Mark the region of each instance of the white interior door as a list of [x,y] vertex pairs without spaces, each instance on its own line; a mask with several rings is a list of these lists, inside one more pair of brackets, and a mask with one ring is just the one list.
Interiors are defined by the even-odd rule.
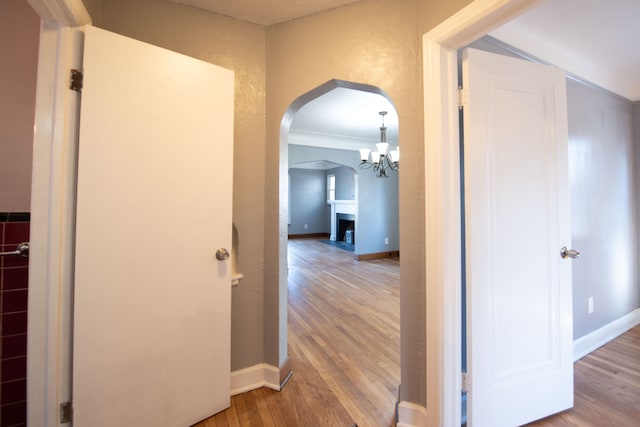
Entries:
[[468,399],[469,422],[472,427],[514,427],[569,408],[573,405],[572,319],[571,262],[560,257],[561,246],[570,246],[570,228],[565,76],[562,70],[467,48],[463,57],[463,85],[468,99],[464,106],[465,211],[466,231],[468,377],[471,383]]
[[74,426],[188,426],[228,406],[230,397],[230,261],[216,261],[216,248],[231,248],[231,236],[233,105],[233,73],[220,67],[92,27],[85,28],[84,81],[81,106],[77,211],[73,356]]

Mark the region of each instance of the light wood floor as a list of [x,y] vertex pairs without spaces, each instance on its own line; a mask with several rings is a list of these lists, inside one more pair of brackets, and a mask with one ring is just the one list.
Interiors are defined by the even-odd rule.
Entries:
[[580,360],[574,365],[574,408],[562,413],[528,425],[529,427],[640,427],[640,325]]
[[257,426],[352,427],[355,423],[360,427],[386,427],[394,425],[394,411],[400,381],[399,260],[395,258],[366,261],[356,261],[352,252],[330,246],[317,239],[294,239],[289,241],[288,312],[288,351],[294,374],[282,392],[277,392],[264,388],[232,397],[229,409],[198,424],[197,427],[230,426]]
[[[230,409],[199,423],[198,427],[232,426],[351,427],[356,424],[360,427],[392,426],[400,376],[399,357],[399,263],[397,259],[369,261],[355,261],[350,253],[331,247],[316,240],[298,239],[289,241],[289,351],[294,374],[282,393],[263,388],[232,397]],[[532,424],[527,427],[640,427],[640,326],[575,363],[575,408]]]

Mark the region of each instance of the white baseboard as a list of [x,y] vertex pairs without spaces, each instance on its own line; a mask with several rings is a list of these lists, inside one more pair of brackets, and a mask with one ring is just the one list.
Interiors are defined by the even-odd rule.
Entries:
[[231,394],[232,396],[249,391],[263,387],[266,387],[280,392],[280,376],[279,369],[273,366],[263,363],[248,367],[231,373]]
[[577,361],[595,350],[626,332],[636,326],[640,324],[640,309],[636,309],[630,313],[592,332],[573,341],[573,349],[574,361]]
[[414,403],[402,401],[398,403],[397,410],[398,421],[397,422],[396,427],[410,427],[427,426],[427,411],[425,407],[418,405]]

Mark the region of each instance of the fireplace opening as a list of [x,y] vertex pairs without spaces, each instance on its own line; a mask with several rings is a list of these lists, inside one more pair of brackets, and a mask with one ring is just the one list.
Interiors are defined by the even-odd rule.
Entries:
[[355,220],[339,218],[338,221],[338,233],[337,237],[339,241],[343,241],[351,244],[355,244]]

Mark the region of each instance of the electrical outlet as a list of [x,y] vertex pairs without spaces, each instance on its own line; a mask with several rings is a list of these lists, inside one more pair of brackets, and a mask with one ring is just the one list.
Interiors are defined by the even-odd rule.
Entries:
[[385,237],[384,242],[385,245],[388,245],[389,244],[389,240],[388,237]]
[[308,229],[308,225],[306,224],[304,224],[304,228],[305,230]]
[[588,313],[590,314],[594,312],[594,301],[593,297],[589,297],[588,300]]

